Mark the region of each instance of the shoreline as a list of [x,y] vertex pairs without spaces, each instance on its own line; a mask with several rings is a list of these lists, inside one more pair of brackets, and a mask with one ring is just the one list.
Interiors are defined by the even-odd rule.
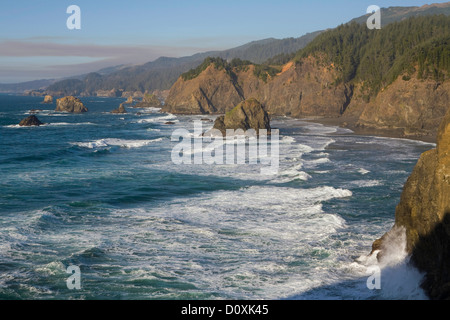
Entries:
[[324,125],[333,126],[337,126],[341,128],[348,129],[352,130],[356,135],[369,136],[404,139],[412,140],[435,144],[437,138],[436,134],[427,136],[405,136],[402,128],[396,129],[389,129],[367,128],[358,127],[351,124],[356,122],[352,119],[344,118],[311,117],[307,118],[303,118],[298,120],[317,123]]

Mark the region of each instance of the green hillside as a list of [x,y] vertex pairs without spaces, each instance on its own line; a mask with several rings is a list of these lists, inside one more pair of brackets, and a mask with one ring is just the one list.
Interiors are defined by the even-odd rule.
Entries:
[[414,74],[420,78],[432,78],[438,81],[443,81],[449,77],[450,73],[450,16],[433,16],[415,17],[388,25],[380,30],[370,30],[363,25],[355,23],[342,25],[335,29],[324,33],[319,36],[304,49],[299,51],[294,60],[300,64],[302,59],[310,55],[317,56],[325,54],[324,63],[333,63],[340,68],[340,76],[335,83],[348,82],[355,82],[364,83],[369,95],[375,94],[382,88],[393,82],[398,76],[403,75],[405,81]]

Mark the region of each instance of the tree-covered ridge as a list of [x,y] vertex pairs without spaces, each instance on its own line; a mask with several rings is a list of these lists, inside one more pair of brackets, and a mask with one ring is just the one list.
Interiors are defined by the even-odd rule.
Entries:
[[249,66],[252,65],[254,66],[254,75],[259,78],[266,82],[268,78],[274,76],[281,71],[281,66],[273,66],[266,64],[254,64],[247,60],[242,60],[238,58],[233,59],[229,62],[224,59],[217,57],[208,57],[196,68],[194,68],[187,72],[182,74],[181,78],[185,81],[191,80],[196,78],[211,65],[214,65],[215,69],[220,70],[225,70],[231,77],[236,78],[236,72],[244,71],[248,71]]
[[336,83],[347,82],[355,82],[364,83],[364,89],[371,95],[375,94],[382,88],[388,85],[403,74],[405,81],[415,73],[420,78],[431,78],[442,81],[450,77],[450,49],[449,45],[450,33],[450,17],[442,15],[438,16],[414,17],[401,22],[391,24],[380,30],[369,30],[366,26],[355,23],[342,25],[335,29],[321,34],[304,49],[299,51],[294,60],[300,63],[303,58],[310,56],[326,55],[327,59],[326,63],[333,63],[340,69],[340,76],[336,79]]

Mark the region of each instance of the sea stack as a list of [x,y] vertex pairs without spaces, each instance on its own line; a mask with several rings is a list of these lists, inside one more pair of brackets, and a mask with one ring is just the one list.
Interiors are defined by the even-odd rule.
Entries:
[[45,124],[41,122],[35,115],[32,115],[26,118],[21,121],[20,120],[19,126],[39,126]]
[[389,247],[389,234],[404,229],[406,236],[406,252],[411,255],[411,263],[425,274],[422,287],[430,298],[438,300],[445,299],[450,299],[450,108],[438,129],[437,148],[423,153],[404,187],[400,202],[396,209],[395,222],[394,228],[374,243],[373,250],[380,250],[382,260],[383,254],[383,248]]
[[83,104],[80,99],[76,98],[72,96],[68,96],[63,98],[57,99],[56,106],[57,104],[56,111],[64,112],[77,113],[81,113],[88,112],[88,110]]
[[240,103],[233,109],[231,111],[227,112],[225,116],[221,116],[217,118],[214,124],[214,129],[220,130],[224,136],[227,129],[232,129],[234,130],[241,129],[245,131],[253,128],[258,134],[261,129],[265,129],[269,135],[271,130],[270,121],[268,114],[264,109],[262,105],[258,100],[251,98]]
[[132,96],[129,96],[126,102],[124,103],[128,104],[132,104],[134,101]]
[[44,99],[43,104],[52,104],[53,102],[53,97],[50,95],[46,95]]
[[119,108],[116,109],[111,111],[112,114],[126,114],[127,112],[127,110],[125,108],[123,103],[121,104],[120,104]]

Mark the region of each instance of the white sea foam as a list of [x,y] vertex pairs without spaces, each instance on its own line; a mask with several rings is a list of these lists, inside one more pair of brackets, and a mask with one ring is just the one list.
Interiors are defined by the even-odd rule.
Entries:
[[137,123],[145,123],[166,122],[170,121],[173,122],[179,122],[179,120],[176,120],[177,118],[178,117],[172,114],[167,114],[169,115],[155,117],[143,119],[138,120]]
[[157,108],[152,107],[148,108],[136,108],[134,109],[139,109],[139,113],[140,112],[143,114],[147,114],[160,113],[161,109],[162,108]]
[[381,288],[379,293],[383,299],[394,299],[400,296],[405,297],[410,300],[426,300],[427,298],[420,285],[424,275],[415,268],[409,263],[410,257],[406,250],[406,229],[402,227],[395,227],[387,233],[381,249],[383,253],[380,259],[376,259],[379,251],[375,251],[372,255],[366,256],[362,256],[356,260],[361,266],[366,267],[366,273],[375,267],[380,269]]
[[80,147],[92,149],[97,148],[103,148],[107,147],[116,146],[124,148],[139,148],[154,143],[159,142],[163,140],[163,138],[154,139],[150,140],[129,140],[110,138],[87,142],[77,142],[72,144]]
[[[195,275],[196,282],[208,287],[220,288],[221,292],[235,298],[244,297],[277,298],[288,296],[302,289],[299,283],[307,289],[319,284],[326,269],[303,273],[301,261],[308,258],[317,259],[320,265],[320,255],[328,256],[332,252],[325,247],[331,237],[347,227],[345,220],[336,214],[324,212],[321,202],[332,199],[349,197],[353,194],[349,190],[323,187],[305,189],[276,187],[255,186],[232,191],[217,191],[190,198],[181,198],[158,205],[154,205],[132,209],[118,209],[113,211],[110,217],[122,222],[127,228],[111,229],[110,243],[127,243],[126,247],[131,247],[140,252],[143,257],[149,257],[142,260],[142,268],[132,275],[144,279],[150,272],[146,266],[152,265],[161,273],[171,272],[170,265],[177,264],[177,270],[187,270],[186,276]],[[160,247],[160,243],[164,243],[164,252],[156,249]],[[199,257],[193,261],[185,256]],[[216,261],[213,265],[207,261]],[[177,278],[184,277],[178,273]],[[112,228],[113,224],[105,225]]]
[[361,175],[365,175],[371,172],[363,168],[359,168],[361,169],[358,169],[358,171]]
[[371,187],[380,186],[384,184],[383,181],[377,180],[358,180],[356,181],[352,181],[351,184],[361,188]]

